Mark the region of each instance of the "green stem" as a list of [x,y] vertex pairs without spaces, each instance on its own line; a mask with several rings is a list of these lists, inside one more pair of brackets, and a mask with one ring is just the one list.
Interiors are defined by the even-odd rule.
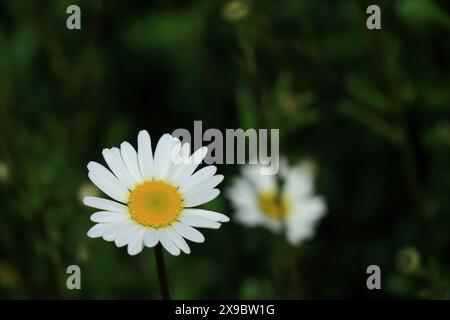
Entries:
[[245,31],[241,26],[236,27],[236,32],[240,48],[242,51],[245,71],[247,75],[248,81],[253,98],[255,115],[257,115],[257,121],[258,127],[263,128],[268,128],[268,122],[266,118],[264,107],[263,96],[263,92],[259,75],[258,67],[256,59],[255,52],[254,44],[250,40],[247,35]]
[[[283,252],[287,253],[288,265],[289,273],[291,284],[295,294],[295,299],[303,299],[304,297],[303,287],[298,263],[300,259],[298,252],[298,248],[289,243],[285,239],[284,245]],[[287,232],[284,230],[284,234]],[[283,227],[286,228],[285,224]]]
[[156,263],[158,275],[161,294],[161,298],[164,300],[171,300],[170,295],[167,279],[167,276],[165,266],[163,253],[162,249],[161,244],[158,244],[155,248],[155,253]]
[[405,111],[401,105],[400,109],[399,116],[403,133],[402,143],[400,147],[401,155],[402,155],[406,181],[411,197],[411,202],[413,206],[414,211],[422,218],[426,218],[425,206],[424,206],[422,189],[420,180],[417,160],[414,153],[411,136],[409,130],[406,116]]

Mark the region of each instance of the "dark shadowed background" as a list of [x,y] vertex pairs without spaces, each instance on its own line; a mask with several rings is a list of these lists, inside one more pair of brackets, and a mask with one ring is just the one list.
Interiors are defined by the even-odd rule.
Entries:
[[[447,0],[335,1],[290,0],[274,1],[65,1],[0,1],[0,298],[160,298],[152,249],[147,249],[135,258],[108,242],[87,237],[92,210],[81,205],[81,196],[96,193],[88,181],[86,165],[91,160],[102,162],[101,149],[129,141],[135,146],[138,130],[147,128],[154,139],[177,128],[193,129],[193,120],[203,120],[203,128],[280,128],[281,152],[293,162],[305,158],[315,161],[317,168],[317,191],[327,200],[328,214],[320,223],[315,237],[298,247],[290,247],[283,238],[261,228],[249,229],[231,222],[217,230],[205,231],[206,243],[192,245],[192,254],[166,258],[173,297],[186,299],[209,298],[450,298],[450,7]],[[69,32],[66,27],[66,7],[78,3],[82,13],[82,30]],[[366,27],[367,5],[379,4],[382,11],[382,30],[369,31]],[[66,268],[75,263],[82,269],[82,291],[66,289]],[[382,273],[382,290],[368,291],[366,268],[373,263],[380,266]],[[229,185],[240,169],[234,165],[219,165],[219,172],[226,176],[221,189]],[[232,215],[228,200],[221,195],[207,207]]]

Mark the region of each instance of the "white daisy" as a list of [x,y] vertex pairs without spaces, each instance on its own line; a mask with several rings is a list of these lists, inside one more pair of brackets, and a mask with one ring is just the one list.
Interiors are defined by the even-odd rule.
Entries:
[[168,134],[163,135],[158,142],[153,155],[150,136],[146,130],[139,131],[137,152],[129,142],[123,142],[119,148],[104,149],[102,154],[110,170],[98,163],[91,162],[87,165],[89,178],[99,189],[113,200],[89,196],[84,198],[85,205],[101,210],[91,215],[91,220],[97,223],[87,233],[90,238],[102,237],[105,241],[113,241],[117,247],[127,246],[129,255],[135,255],[142,251],[144,246],[153,247],[159,243],[172,255],[179,255],[181,251],[189,255],[190,248],[185,239],[199,243],[204,242],[205,238],[196,228],[207,228],[216,229],[220,227],[222,222],[228,222],[229,218],[221,213],[194,208],[216,198],[220,192],[216,187],[223,179],[223,175],[215,175],[217,168],[211,165],[194,172],[206,154],[207,148],[203,146],[191,155],[189,144],[181,144],[180,140]]
[[313,193],[314,175],[310,166],[305,163],[300,164],[294,167],[289,167],[285,161],[281,166],[278,175],[261,175],[259,165],[248,165],[243,168],[241,177],[237,178],[234,183],[226,193],[235,209],[235,220],[246,226],[264,226],[275,232],[285,231],[288,242],[294,245],[298,245],[304,240],[312,237],[318,220],[325,214],[326,206],[324,200]]

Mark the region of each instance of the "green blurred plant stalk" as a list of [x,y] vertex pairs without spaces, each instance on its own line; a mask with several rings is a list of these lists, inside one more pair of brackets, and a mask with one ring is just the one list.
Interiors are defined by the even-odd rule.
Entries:
[[156,245],[154,250],[155,254],[155,258],[157,269],[160,288],[161,294],[161,298],[164,300],[171,300],[170,293],[167,280],[167,275],[165,266],[164,257],[162,249],[161,244],[157,244],[159,245]]

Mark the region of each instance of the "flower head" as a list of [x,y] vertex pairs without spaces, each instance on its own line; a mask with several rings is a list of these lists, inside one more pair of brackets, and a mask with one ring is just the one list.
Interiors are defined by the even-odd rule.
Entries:
[[304,240],[312,237],[318,220],[324,215],[326,208],[324,200],[313,193],[313,170],[307,162],[290,168],[284,160],[278,175],[261,175],[258,165],[248,165],[243,168],[241,177],[237,178],[227,193],[235,210],[235,220],[246,226],[263,226],[275,232],[285,231],[288,242],[294,245],[298,245]]
[[177,139],[168,134],[163,135],[158,142],[153,155],[150,136],[147,131],[140,131],[138,137],[138,148],[137,152],[129,142],[123,142],[119,148],[103,149],[103,156],[110,170],[97,162],[88,163],[89,178],[99,189],[114,200],[88,196],[83,199],[85,205],[102,210],[93,214],[91,220],[97,223],[88,232],[88,236],[92,238],[102,237],[105,241],[113,241],[117,247],[127,246],[129,255],[135,255],[142,251],[144,246],[153,247],[159,243],[172,255],[179,255],[181,251],[189,255],[190,248],[185,239],[200,243],[206,239],[196,228],[207,228],[216,229],[220,227],[222,222],[228,222],[229,218],[221,213],[194,208],[216,198],[220,192],[216,187],[223,179],[223,175],[215,175],[217,168],[211,165],[194,172],[206,155],[207,148],[203,147],[190,155],[190,144],[183,144]]

